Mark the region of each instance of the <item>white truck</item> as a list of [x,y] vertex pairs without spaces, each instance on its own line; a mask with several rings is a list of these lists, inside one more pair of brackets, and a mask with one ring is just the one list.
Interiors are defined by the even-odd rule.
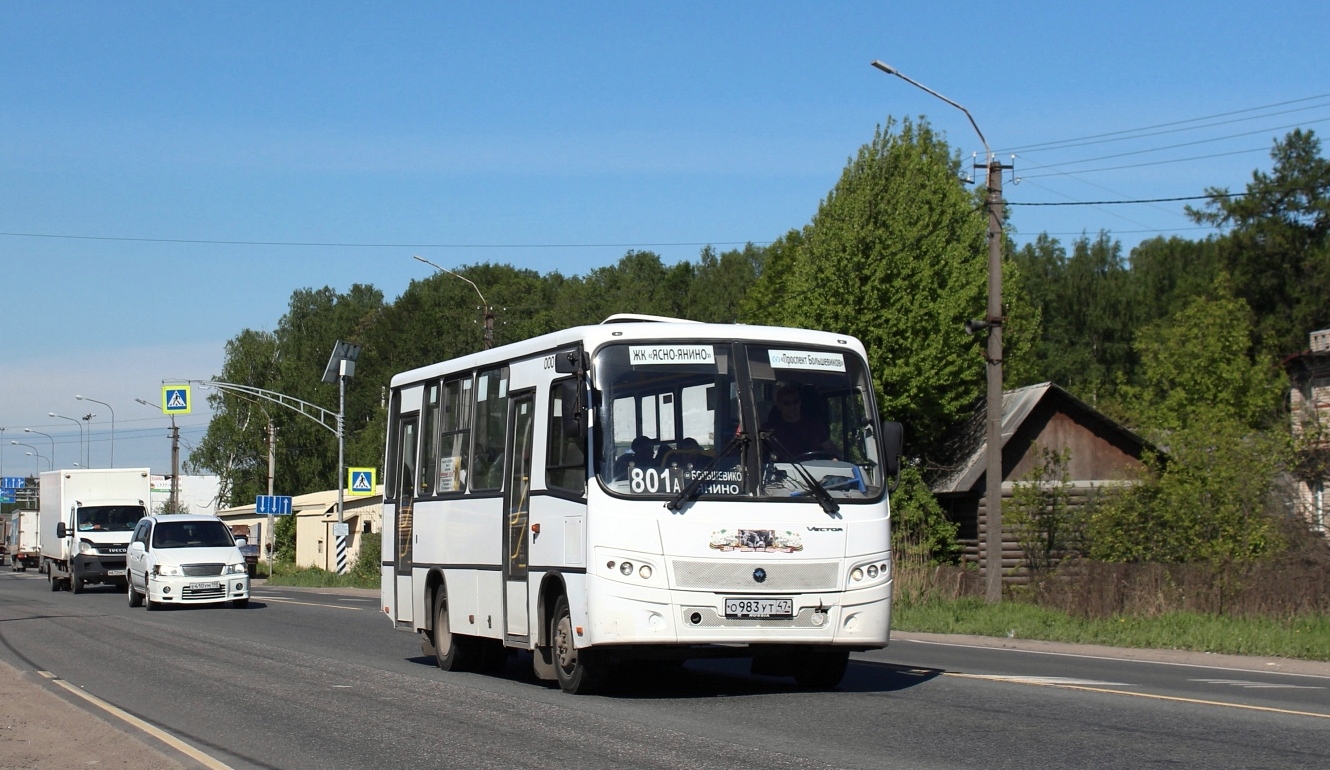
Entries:
[[124,590],[126,584],[126,555],[128,544],[138,521],[146,515],[151,493],[150,468],[124,469],[78,469],[43,472],[40,478],[40,538],[41,558],[49,577],[52,592],[65,588],[79,594],[88,583],[114,584]]
[[17,510],[7,514],[9,520],[5,535],[4,551],[13,571],[25,571],[29,567],[40,567],[40,556],[38,522],[38,510]]

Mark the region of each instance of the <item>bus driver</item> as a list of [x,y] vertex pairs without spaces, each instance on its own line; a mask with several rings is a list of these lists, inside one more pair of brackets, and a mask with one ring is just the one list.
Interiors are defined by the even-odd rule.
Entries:
[[830,439],[827,425],[814,417],[803,414],[801,393],[797,387],[789,384],[778,387],[775,397],[775,405],[764,428],[771,431],[776,450],[782,460],[794,460],[811,453],[836,454],[836,448]]

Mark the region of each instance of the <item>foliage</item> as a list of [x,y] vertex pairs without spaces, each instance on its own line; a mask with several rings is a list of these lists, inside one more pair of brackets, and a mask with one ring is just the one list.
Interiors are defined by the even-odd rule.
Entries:
[[173,506],[172,502],[169,498],[157,506],[153,513],[157,515],[184,514],[190,513],[190,505],[187,503],[179,503]]
[[1320,141],[1312,131],[1298,129],[1275,141],[1271,154],[1274,165],[1271,172],[1254,171],[1243,195],[1230,195],[1225,188],[1209,188],[1205,210],[1187,209],[1195,221],[1232,228],[1223,242],[1224,261],[1234,280],[1238,293],[1256,313],[1258,336],[1268,352],[1280,355],[1304,349],[1308,332],[1330,326],[1330,162],[1320,155]]
[[1124,395],[1129,409],[1136,415],[1137,423],[1157,440],[1165,440],[1170,431],[1221,421],[1258,429],[1272,425],[1278,417],[1286,380],[1273,359],[1256,352],[1252,337],[1253,317],[1244,300],[1234,297],[1227,275],[1220,275],[1208,296],[1194,297],[1174,316],[1148,325],[1138,332],[1135,344],[1141,363],[1137,385],[1126,387]]
[[353,588],[374,589],[380,587],[380,579],[377,574],[368,580],[349,571],[342,575],[315,567],[297,567],[290,563],[277,563],[274,568],[274,573],[267,581],[267,585],[326,588]]
[[296,520],[294,515],[286,515],[275,518],[273,530],[275,549],[273,556],[275,562],[288,563],[294,563],[296,555]]
[[988,605],[981,597],[969,597],[946,601],[934,601],[913,605],[896,605],[893,614],[893,629],[904,631],[979,635],[1125,647],[1190,650],[1200,652],[1272,656],[1330,661],[1330,617],[1324,614],[1299,616],[1287,619],[1260,617],[1234,617],[1188,612],[1175,612],[1151,617],[1121,616],[1106,618],[1085,618],[1015,600]]
[[958,525],[947,520],[936,499],[929,489],[917,467],[907,466],[902,468],[899,484],[891,496],[892,544],[893,559],[896,564],[909,564],[922,565],[954,562],[960,555],[961,547],[957,539]]
[[360,583],[371,583],[378,586],[381,575],[381,533],[374,532],[360,534],[360,543],[357,558],[350,571],[351,575]]
[[1102,561],[1187,562],[1220,559],[1250,559],[1278,551],[1283,544],[1279,531],[1279,508],[1274,496],[1278,474],[1286,467],[1290,446],[1286,435],[1277,432],[1257,433],[1233,421],[1218,421],[1192,425],[1171,433],[1167,459],[1152,456],[1139,485],[1097,507],[1088,524],[1089,556]]
[[1071,449],[1058,450],[1037,446],[1038,461],[1014,486],[1012,502],[1004,509],[1005,525],[1016,534],[1027,565],[1032,572],[1042,573],[1051,570],[1060,558],[1078,543],[1080,532],[1080,513],[1070,505],[1070,479],[1068,468],[1071,458]]
[[909,425],[919,454],[936,459],[942,454],[944,435],[963,421],[984,385],[983,352],[963,330],[965,320],[984,315],[987,285],[986,222],[980,194],[965,190],[958,178],[959,160],[927,123],[906,120],[898,126],[891,120],[851,160],[809,224],[800,231],[792,231],[768,248],[763,270],[742,308],[745,321],[839,331],[857,336],[866,344],[882,413]]

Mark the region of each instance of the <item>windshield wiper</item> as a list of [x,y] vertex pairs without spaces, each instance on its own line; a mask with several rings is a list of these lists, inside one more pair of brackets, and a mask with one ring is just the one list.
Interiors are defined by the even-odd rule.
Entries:
[[818,502],[826,514],[834,518],[841,518],[838,504],[819,480],[815,479],[802,463],[793,459],[793,455],[775,438],[772,431],[759,431],[760,441],[767,442],[777,450],[777,455],[791,458],[789,461],[799,474],[808,490]]
[[673,512],[678,512],[687,502],[696,497],[709,474],[721,460],[731,454],[735,448],[740,448],[746,445],[749,439],[745,432],[738,432],[725,447],[718,452],[706,466],[697,471],[693,479],[670,500],[666,502],[666,507]]

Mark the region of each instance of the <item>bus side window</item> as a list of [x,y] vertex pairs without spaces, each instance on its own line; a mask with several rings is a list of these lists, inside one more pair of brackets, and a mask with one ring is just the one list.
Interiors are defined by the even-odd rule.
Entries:
[[421,440],[422,455],[419,467],[418,490],[417,497],[427,497],[433,494],[435,486],[436,459],[439,451],[439,431],[440,389],[437,381],[426,388],[426,402]]
[[480,373],[476,387],[475,438],[474,442],[473,475],[470,486],[473,491],[500,489],[502,485],[508,401],[507,387],[508,371],[506,367]]
[[577,382],[573,377],[553,383],[550,393],[546,478],[546,486],[551,489],[559,489],[583,495],[586,488],[586,437],[585,418],[577,408]]
[[470,453],[473,401],[473,384],[471,375],[467,374],[463,378],[446,381],[443,386],[443,399],[441,421],[441,452],[438,458],[438,493],[460,492],[466,490],[467,472],[467,461]]

